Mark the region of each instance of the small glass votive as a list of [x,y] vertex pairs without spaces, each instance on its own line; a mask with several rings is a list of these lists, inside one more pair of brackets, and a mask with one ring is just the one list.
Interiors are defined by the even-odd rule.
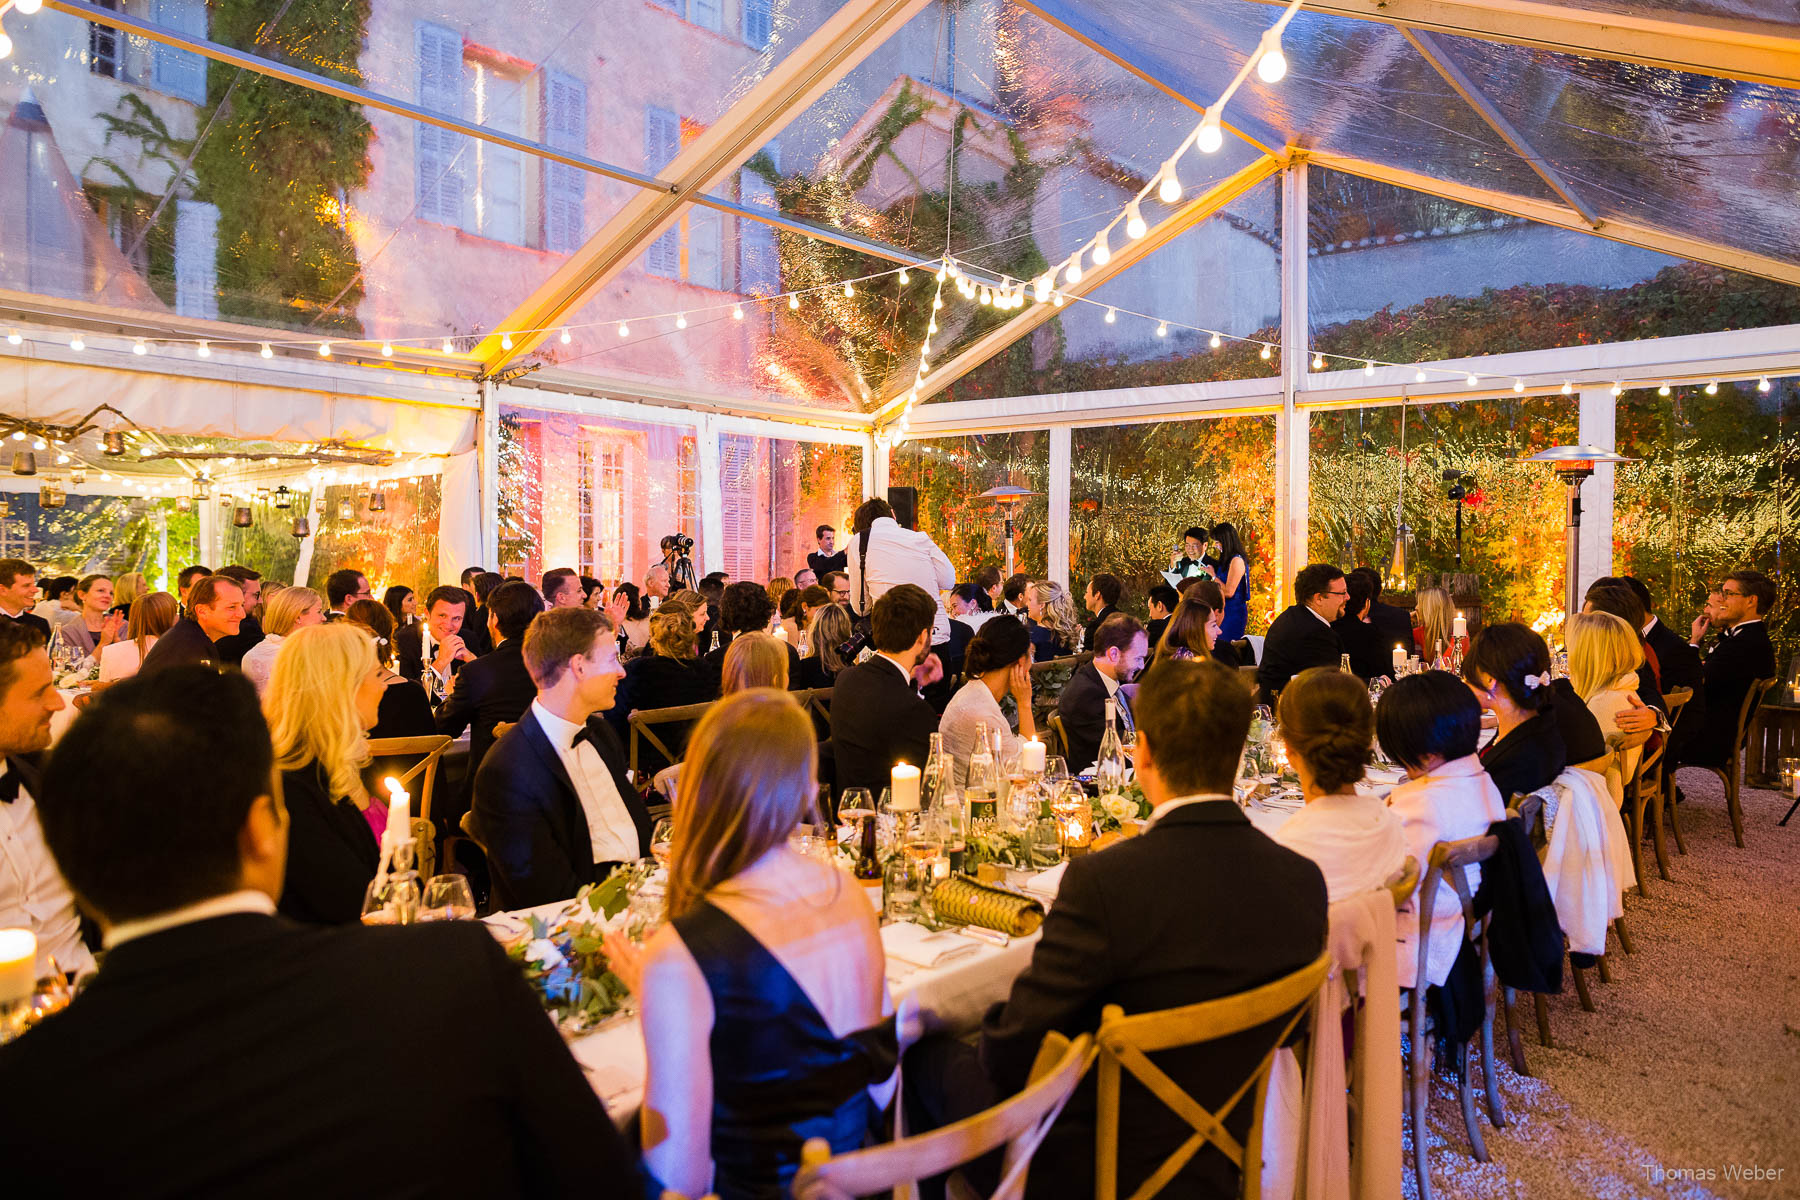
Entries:
[[1800,797],[1800,757],[1789,757],[1781,760],[1781,778],[1783,791],[1788,795]]

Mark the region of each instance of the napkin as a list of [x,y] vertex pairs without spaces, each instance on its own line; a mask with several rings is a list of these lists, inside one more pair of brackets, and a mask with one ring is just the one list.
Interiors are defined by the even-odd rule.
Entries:
[[1022,889],[1046,901],[1054,901],[1059,891],[1063,876],[1067,868],[1067,862],[1063,862],[1036,875],[1023,883]]
[[881,927],[881,937],[886,955],[907,965],[918,968],[931,968],[975,954],[983,944],[953,931],[932,931],[916,924],[900,922]]

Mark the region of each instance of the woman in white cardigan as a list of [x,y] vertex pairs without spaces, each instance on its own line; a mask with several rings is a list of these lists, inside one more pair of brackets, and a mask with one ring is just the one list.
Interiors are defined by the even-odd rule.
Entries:
[[1625,783],[1635,775],[1648,733],[1627,734],[1618,727],[1619,713],[1644,706],[1637,695],[1638,670],[1645,662],[1641,639],[1626,620],[1606,612],[1586,612],[1572,616],[1568,621],[1569,671],[1571,685],[1600,725],[1608,746],[1606,781],[1615,805],[1623,805]]
[[[1384,755],[1407,771],[1408,778],[1387,797],[1390,810],[1400,818],[1407,854],[1414,858],[1423,879],[1433,845],[1484,835],[1491,823],[1505,818],[1504,800],[1477,755],[1482,710],[1466,684],[1448,672],[1432,671],[1400,679],[1382,694],[1376,721],[1377,736]],[[1427,958],[1427,984],[1441,985],[1449,975],[1463,939],[1463,918],[1455,894],[1441,887],[1435,898]],[[1417,970],[1418,902],[1417,894],[1398,915],[1400,939],[1398,974],[1401,987],[1415,986]],[[1464,869],[1471,895],[1481,882],[1479,864]]]

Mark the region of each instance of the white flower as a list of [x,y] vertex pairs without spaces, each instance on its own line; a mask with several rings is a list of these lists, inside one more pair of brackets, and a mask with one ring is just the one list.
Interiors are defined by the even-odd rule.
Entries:
[[1139,805],[1123,796],[1114,795],[1102,798],[1102,806],[1110,818],[1121,823],[1136,816]]
[[526,960],[537,964],[547,971],[563,965],[565,958],[554,942],[548,938],[541,938],[531,941],[526,948],[525,955]]

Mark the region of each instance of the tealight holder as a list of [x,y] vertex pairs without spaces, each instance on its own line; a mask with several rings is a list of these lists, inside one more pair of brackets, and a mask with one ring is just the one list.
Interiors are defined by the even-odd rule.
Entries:
[[1781,778],[1783,791],[1790,796],[1800,796],[1800,757],[1788,757],[1781,760]]

